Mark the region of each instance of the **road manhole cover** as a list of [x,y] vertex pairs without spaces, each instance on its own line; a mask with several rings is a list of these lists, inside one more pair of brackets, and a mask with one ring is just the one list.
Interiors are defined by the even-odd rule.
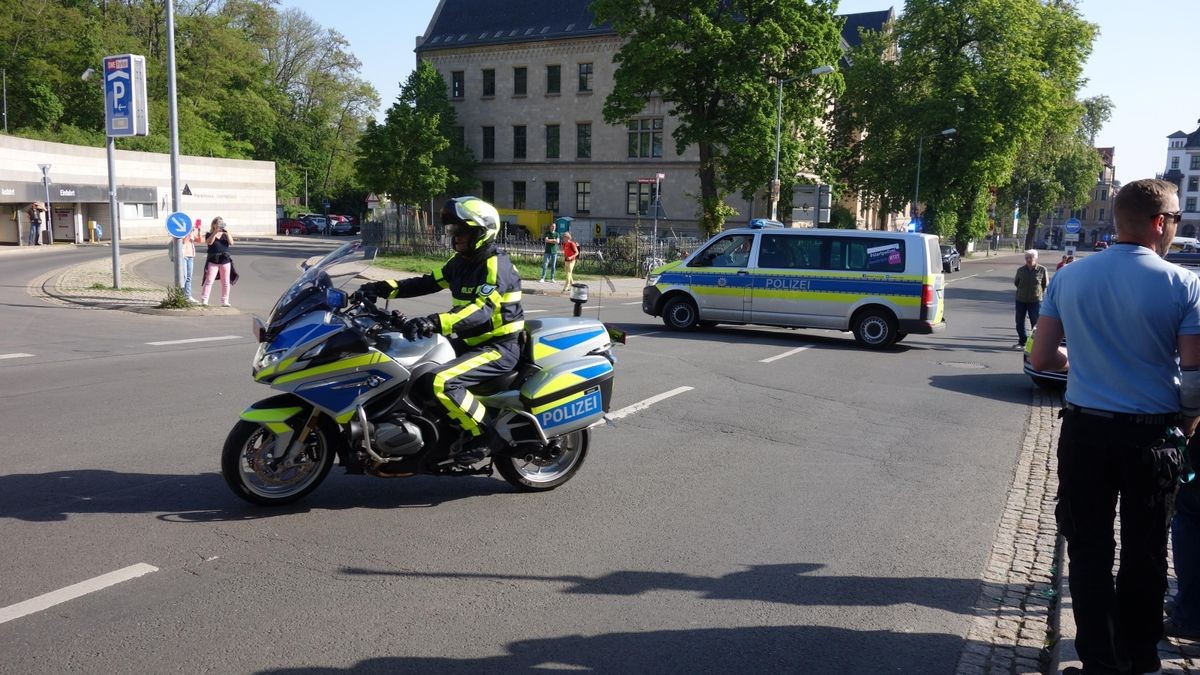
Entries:
[[989,368],[985,364],[968,362],[939,362],[939,365],[948,366],[948,367],[964,369],[985,369]]

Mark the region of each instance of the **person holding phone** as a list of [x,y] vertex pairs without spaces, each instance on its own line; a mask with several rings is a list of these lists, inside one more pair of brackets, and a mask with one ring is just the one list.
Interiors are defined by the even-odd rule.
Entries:
[[222,286],[221,306],[226,307],[231,306],[229,301],[232,282],[232,259],[228,251],[234,243],[233,237],[227,230],[224,220],[218,216],[211,221],[210,228],[205,237],[207,252],[204,280],[200,302],[201,306],[207,306],[212,286],[219,274]]

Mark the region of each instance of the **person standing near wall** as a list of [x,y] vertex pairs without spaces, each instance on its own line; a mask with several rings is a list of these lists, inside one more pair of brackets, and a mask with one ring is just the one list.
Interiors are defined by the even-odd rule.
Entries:
[[43,215],[47,209],[40,203],[34,202],[29,205],[26,210],[29,220],[29,245],[41,245],[41,230],[43,219]]
[[200,242],[202,239],[200,232],[200,221],[198,218],[195,223],[195,227],[190,234],[181,241],[181,248],[183,260],[183,292],[188,302],[195,303],[198,301],[192,296],[192,281],[194,266],[195,248],[195,244]]

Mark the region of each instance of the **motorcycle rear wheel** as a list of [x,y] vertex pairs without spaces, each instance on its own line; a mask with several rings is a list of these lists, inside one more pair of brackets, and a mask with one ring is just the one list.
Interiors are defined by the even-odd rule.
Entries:
[[566,435],[559,440],[563,451],[559,456],[551,459],[519,457],[508,455],[497,456],[493,462],[496,469],[505,480],[522,492],[540,492],[555,489],[570,480],[584,463],[590,441],[590,433],[586,428]]
[[328,474],[335,454],[329,430],[324,424],[318,424],[305,441],[305,445],[294,466],[279,467],[269,455],[283,454],[285,448],[275,448],[276,435],[263,425],[242,420],[235,425],[227,437],[222,454],[222,473],[228,485],[236,495],[252,503],[270,506],[283,505],[300,499],[316,488]]

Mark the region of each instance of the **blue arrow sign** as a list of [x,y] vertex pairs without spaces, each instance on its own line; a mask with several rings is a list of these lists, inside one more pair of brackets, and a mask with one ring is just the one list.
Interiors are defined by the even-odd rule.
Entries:
[[187,214],[180,212],[176,212],[171,214],[167,217],[165,225],[168,232],[172,237],[181,238],[188,236],[192,229],[192,221]]

